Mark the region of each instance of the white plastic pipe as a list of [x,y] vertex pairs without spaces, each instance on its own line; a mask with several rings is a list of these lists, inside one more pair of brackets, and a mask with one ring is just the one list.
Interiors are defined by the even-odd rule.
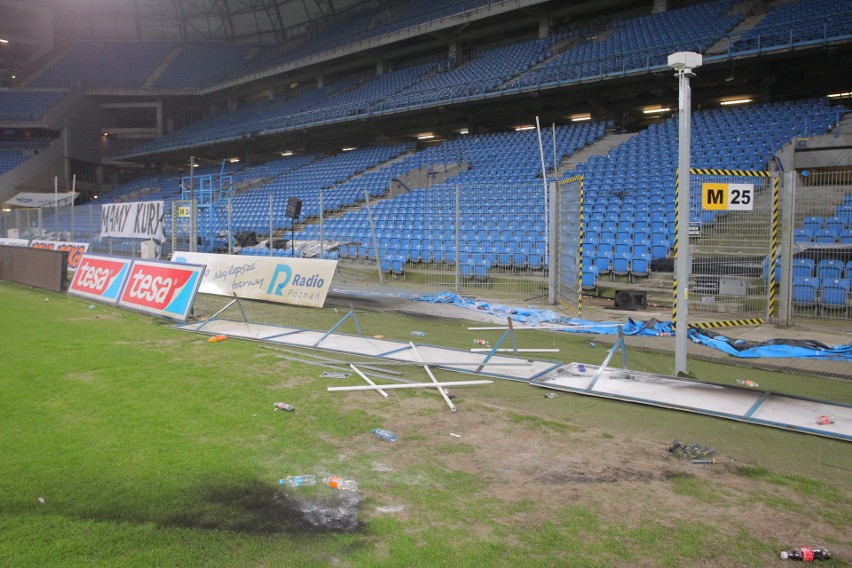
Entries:
[[360,371],[354,364],[350,364],[350,368],[354,371],[361,377],[370,385],[377,388],[378,392],[385,398],[388,399],[388,394],[383,390],[376,385],[373,381]]
[[365,385],[343,386],[327,387],[327,391],[331,392],[354,391],[362,391],[384,389],[425,388],[448,387],[471,386],[489,384],[494,382],[490,380],[474,380],[472,381],[461,381],[437,383],[398,383],[382,385]]
[[[438,381],[427,364],[426,364],[413,342],[408,342],[418,360],[423,363],[423,368],[434,384],[438,384]],[[451,401],[443,388],[438,388],[439,393],[445,401],[452,412],[456,412],[456,406]]]

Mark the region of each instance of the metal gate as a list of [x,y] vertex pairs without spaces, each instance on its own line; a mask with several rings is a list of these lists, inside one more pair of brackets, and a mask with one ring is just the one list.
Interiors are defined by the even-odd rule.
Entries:
[[582,278],[584,263],[592,261],[582,257],[582,245],[584,237],[584,218],[583,214],[584,188],[583,175],[578,175],[558,182],[552,205],[556,213],[552,216],[556,221],[552,231],[552,256],[555,260],[556,284],[556,299],[569,312],[578,317],[582,315]]
[[[690,169],[690,187],[689,250],[691,265],[688,286],[688,315],[691,327],[720,327],[761,324],[775,315],[776,280],[770,277],[775,271],[778,255],[778,228],[779,200],[778,177],[765,171],[705,169]],[[668,229],[677,235],[677,226]],[[672,320],[677,321],[676,309]]]
[[[788,318],[783,323],[808,326],[829,327],[847,332],[852,330],[849,314],[852,307],[852,171],[825,171],[817,172],[790,173],[785,179],[784,228],[786,245],[784,258],[785,266],[775,276],[784,283]],[[791,185],[788,193],[786,185]]]

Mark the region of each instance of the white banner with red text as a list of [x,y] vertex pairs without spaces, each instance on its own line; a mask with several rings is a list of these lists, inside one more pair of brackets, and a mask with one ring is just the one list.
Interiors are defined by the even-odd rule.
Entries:
[[38,248],[50,250],[68,251],[68,270],[72,272],[76,270],[84,254],[88,251],[89,243],[83,242],[59,241],[39,240],[34,238],[29,245],[32,248]]

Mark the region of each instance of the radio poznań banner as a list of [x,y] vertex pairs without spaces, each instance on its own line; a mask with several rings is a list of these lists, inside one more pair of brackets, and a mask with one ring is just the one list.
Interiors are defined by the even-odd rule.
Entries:
[[192,306],[205,269],[204,265],[182,264],[166,262],[134,260],[119,300],[120,306],[173,319],[182,322],[186,321]]
[[202,253],[194,253],[179,251],[172,254],[172,261],[207,265],[199,292],[203,293],[263,300],[309,307],[323,307],[337,264],[337,260],[330,260],[269,257],[256,257]]
[[81,260],[68,291],[71,294],[114,304],[118,301],[120,292],[129,272],[133,260],[115,257],[85,254]]
[[150,239],[162,244],[165,240],[165,236],[163,220],[164,210],[164,201],[151,201],[149,202],[140,202],[109,204],[102,205],[101,216],[101,237],[118,237]]
[[37,240],[33,239],[30,243],[30,248],[38,248],[52,250],[64,251],[68,252],[68,270],[72,272],[76,270],[84,254],[88,251],[89,243],[82,242]]

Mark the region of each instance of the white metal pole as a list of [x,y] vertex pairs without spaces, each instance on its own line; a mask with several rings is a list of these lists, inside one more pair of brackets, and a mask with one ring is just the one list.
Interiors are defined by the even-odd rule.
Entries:
[[[440,384],[429,367],[424,361],[422,357],[413,342],[408,342],[418,360],[423,363],[423,368],[434,384]],[[456,412],[456,407],[450,400],[443,388],[438,388],[438,391],[449,407],[452,412]]]
[[388,394],[380,387],[379,387],[368,377],[357,368],[354,364],[350,364],[350,368],[354,371],[370,385],[377,388],[378,392],[386,399],[388,398]]
[[691,120],[691,98],[690,77],[693,73],[689,67],[677,70],[679,85],[678,134],[678,173],[677,210],[676,253],[674,277],[677,283],[676,290],[676,318],[674,324],[676,328],[675,347],[675,375],[687,373],[688,288],[691,259],[689,241],[690,199],[690,170]]
[[54,203],[55,225],[55,229],[58,236],[59,230],[58,205],[58,178],[56,175],[54,178]]
[[76,188],[76,174],[73,174],[72,178],[71,207],[71,240],[74,241],[75,219],[75,208]]
[[333,387],[327,387],[327,392],[365,391],[386,389],[425,388],[437,388],[442,392],[444,387],[448,387],[471,386],[489,384],[494,382],[490,380],[472,380],[470,381],[442,382],[443,383],[398,383],[372,386],[368,385],[343,386]]
[[543,150],[542,138],[539,117],[536,115],[536,126],[538,137],[542,172],[544,188],[544,228],[545,248],[544,255],[545,259],[549,258],[549,187]]

